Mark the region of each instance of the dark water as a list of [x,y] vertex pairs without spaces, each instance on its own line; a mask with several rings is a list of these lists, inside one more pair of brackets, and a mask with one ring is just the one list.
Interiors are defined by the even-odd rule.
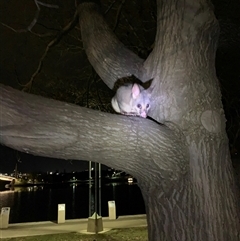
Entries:
[[[58,204],[62,203],[66,203],[66,219],[87,218],[89,215],[89,186],[85,184],[79,185],[52,186],[50,187],[45,186],[41,187],[37,187],[17,188],[13,191],[0,191],[0,207],[11,207],[10,216],[10,223],[45,221],[52,221],[57,220],[57,214]],[[124,184],[112,183],[101,186],[101,216],[108,216],[108,201],[115,200],[116,206],[116,212],[117,216],[123,215],[144,214],[145,210],[141,192],[139,188],[136,184]],[[94,209],[94,186],[91,189],[92,203],[91,205],[93,213]]]

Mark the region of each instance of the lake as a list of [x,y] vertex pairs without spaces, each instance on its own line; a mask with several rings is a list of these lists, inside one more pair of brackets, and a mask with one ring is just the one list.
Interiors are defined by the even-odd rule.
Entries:
[[[57,220],[57,214],[58,204],[65,203],[66,207],[66,219],[72,219],[85,218],[89,217],[89,186],[86,184],[69,184],[65,185],[59,185],[32,187],[15,187],[13,191],[8,190],[0,191],[0,208],[5,207],[11,207],[9,223],[34,222],[39,221],[52,221]],[[114,200],[116,204],[116,216],[140,214],[145,214],[145,208],[141,192],[137,184],[117,183],[102,184],[101,191],[101,214],[103,217],[108,216],[108,201]],[[95,209],[94,198],[95,190],[94,185],[91,189],[91,196],[92,200],[91,205],[91,213],[93,213]]]

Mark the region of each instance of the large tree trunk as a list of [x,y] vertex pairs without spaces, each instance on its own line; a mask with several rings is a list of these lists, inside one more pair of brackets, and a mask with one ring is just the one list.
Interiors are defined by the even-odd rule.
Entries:
[[1,143],[19,150],[38,155],[68,159],[77,159],[95,161],[126,171],[137,178],[146,206],[149,236],[150,241],[176,240],[217,241],[239,241],[239,209],[225,129],[225,120],[221,102],[221,96],[215,72],[215,56],[218,33],[218,25],[208,0],[190,0],[186,1],[172,0],[164,1],[158,0],[158,15],[156,40],[154,49],[145,62],[123,46],[107,26],[95,3],[81,3],[78,8],[82,39],[90,62],[106,84],[111,88],[119,77],[134,74],[144,82],[154,76],[150,115],[155,121],[139,118],[107,114],[26,94],[6,87],[0,88],[2,113],[0,117],[1,135]]
[[[158,1],[158,28],[154,50],[145,63],[145,68],[155,73],[159,80],[156,84],[155,91],[159,98],[153,109],[153,118],[169,126],[166,121],[174,122],[181,131],[187,143],[189,156],[188,174],[177,180],[164,180],[171,187],[165,191],[158,188],[158,198],[153,198],[150,181],[144,180],[142,190],[146,206],[148,210],[148,219],[151,229],[149,230],[150,240],[154,240],[153,237],[159,237],[159,240],[164,240],[171,236],[170,240],[239,240],[239,211],[236,197],[236,193],[232,167],[228,148],[228,141],[225,130],[225,121],[219,88],[215,73],[215,57],[218,34],[218,25],[209,3],[204,1],[187,1],[184,9],[181,1]],[[158,214],[161,218],[158,223],[155,217],[155,210],[158,210]]]
[[[175,0],[167,1],[158,0],[158,10],[157,31],[154,49],[143,65],[141,78],[145,81],[147,77],[154,77],[150,116],[159,122],[164,124],[179,135],[187,147],[187,154],[188,158],[174,167],[166,170],[162,158],[148,160],[158,164],[158,168],[145,170],[145,175],[137,178],[144,198],[148,216],[149,232],[149,240],[238,240],[239,226],[239,213],[232,167],[228,147],[228,141],[225,130],[225,120],[221,100],[221,95],[215,72],[215,58],[219,29],[211,5],[208,1],[200,0],[179,1]],[[102,78],[111,87],[104,75],[105,65],[96,65],[97,60],[104,60],[110,53],[114,55],[108,62],[112,64],[109,74],[118,72],[118,68],[123,69],[121,60],[135,61],[131,55],[125,56],[116,64],[120,57],[117,51],[113,51],[104,42],[116,43],[112,36],[106,32],[102,35],[101,27],[105,24],[98,25],[99,20],[95,22],[94,18],[88,20],[89,12],[96,12],[96,16],[100,17],[95,5],[84,4],[79,6],[80,12],[80,23],[82,31],[82,35],[89,59],[91,63]],[[89,31],[97,39],[104,38],[103,43],[100,48],[101,54],[93,54],[94,38],[89,39]],[[91,22],[94,30],[87,30],[85,22]],[[172,149],[164,149],[165,152],[171,153]],[[142,148],[147,149],[147,140]],[[171,157],[167,157],[169,162],[172,163]],[[175,169],[181,165],[180,169]],[[118,49],[117,45],[114,49]]]

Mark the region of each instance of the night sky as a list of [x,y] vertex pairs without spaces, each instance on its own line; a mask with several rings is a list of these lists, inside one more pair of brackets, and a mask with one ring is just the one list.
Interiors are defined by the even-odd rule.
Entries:
[[49,171],[56,172],[54,171],[62,172],[64,171],[69,172],[76,171],[74,172],[82,171],[86,169],[88,169],[88,164],[90,164],[86,161],[66,160],[53,159],[53,158],[40,157],[18,152],[10,148],[0,145],[0,173],[8,172],[12,172],[14,170],[17,160],[20,159],[20,162],[18,162],[18,171],[23,172],[45,172]]

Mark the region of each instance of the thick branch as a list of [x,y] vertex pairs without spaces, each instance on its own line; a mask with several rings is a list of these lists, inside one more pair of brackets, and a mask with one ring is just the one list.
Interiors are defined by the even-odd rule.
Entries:
[[131,51],[124,46],[117,38],[105,21],[101,13],[100,13],[98,5],[94,3],[81,3],[78,8],[79,16],[79,20],[83,44],[90,63],[101,78],[108,86],[108,87],[112,89],[116,80],[123,77],[134,75],[143,81],[147,81],[149,79],[143,79],[143,60],[136,55]]
[[[65,159],[89,160],[96,161],[109,166],[126,171],[140,178],[145,175],[145,170],[148,170],[150,174],[149,178],[155,177],[155,170],[161,169],[164,173],[164,178],[173,178],[185,171],[186,152],[181,140],[169,129],[150,120],[135,117],[128,117],[100,112],[85,108],[81,108],[77,106],[25,93],[1,85],[0,88],[1,111],[0,120],[1,131],[0,140],[2,144],[21,151],[37,155]],[[148,142],[147,149],[144,143]],[[174,173],[169,171],[174,169]],[[160,181],[155,178],[156,182]]]

